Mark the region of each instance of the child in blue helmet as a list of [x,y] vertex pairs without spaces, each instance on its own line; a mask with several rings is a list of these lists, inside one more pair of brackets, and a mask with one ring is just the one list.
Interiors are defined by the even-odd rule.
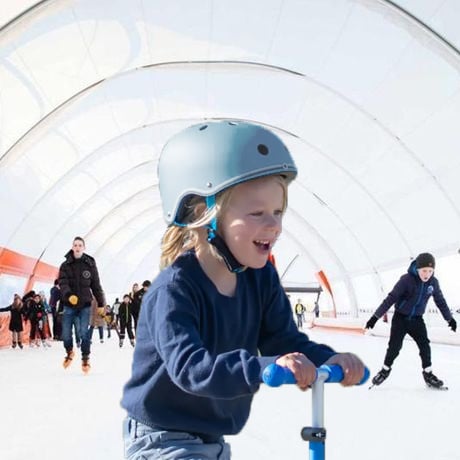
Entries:
[[274,362],[292,370],[300,388],[306,390],[314,381],[317,367],[324,363],[341,365],[345,373],[344,386],[357,384],[363,376],[364,368],[359,358],[349,353],[337,353],[328,346],[315,343],[296,328],[290,305],[274,266],[266,261],[281,231],[282,218],[287,206],[287,184],[295,178],[297,171],[290,153],[280,139],[267,129],[252,124],[222,121],[192,126],[173,137],[165,146],[159,160],[159,184],[165,220],[169,225],[162,240],[161,271],[144,298],[138,326],[131,378],[125,386],[122,403],[128,414],[124,424],[125,457],[129,459],[230,459],[230,448],[222,436],[239,433],[248,418],[252,399],[259,387],[264,367]]
[[383,367],[372,380],[373,385],[380,385],[390,374],[392,365],[401,350],[405,335],[409,334],[415,341],[419,349],[422,365],[422,374],[427,386],[434,388],[442,388],[444,384],[432,371],[431,353],[430,342],[428,338],[426,325],[423,318],[428,300],[432,295],[436,305],[451,329],[455,332],[457,326],[443,295],[436,277],[434,277],[435,259],[431,253],[421,253],[411,263],[406,273],[399,280],[366,324],[366,329],[372,329],[379,318],[383,316],[394,303],[395,309],[392,321],[389,341]]

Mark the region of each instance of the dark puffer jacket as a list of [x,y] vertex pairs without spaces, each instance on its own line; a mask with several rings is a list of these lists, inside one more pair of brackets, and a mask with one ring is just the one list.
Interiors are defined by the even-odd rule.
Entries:
[[[59,284],[61,291],[61,295],[62,301],[65,305],[79,308],[90,307],[93,294],[100,308],[106,305],[104,293],[100,281],[95,259],[84,253],[80,259],[75,258],[71,249],[65,256],[66,260],[61,264],[59,272]],[[69,297],[73,294],[78,297],[78,305],[72,306],[68,301]]]
[[452,315],[441,290],[437,278],[433,275],[427,282],[423,282],[419,276],[416,267],[414,260],[407,269],[408,273],[403,275],[396,284],[392,290],[377,309],[374,315],[379,319],[394,304],[397,312],[409,317],[422,316],[425,312],[428,301],[431,295],[437,307],[446,321],[451,319]]

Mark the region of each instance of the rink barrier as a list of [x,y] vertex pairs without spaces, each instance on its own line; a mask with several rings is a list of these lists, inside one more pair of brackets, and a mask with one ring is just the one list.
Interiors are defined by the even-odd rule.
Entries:
[[[369,316],[358,318],[341,317],[339,318],[315,318],[305,321],[305,329],[321,329],[329,331],[352,334],[357,334],[380,337],[389,337],[391,325],[391,314],[387,323],[380,319],[376,324],[373,329],[365,330],[364,328]],[[453,332],[442,318],[432,325],[430,325],[430,319],[425,314],[424,318],[427,326],[428,336],[431,343],[435,343],[442,344],[460,346],[460,332]],[[405,340],[413,340],[407,334]]]

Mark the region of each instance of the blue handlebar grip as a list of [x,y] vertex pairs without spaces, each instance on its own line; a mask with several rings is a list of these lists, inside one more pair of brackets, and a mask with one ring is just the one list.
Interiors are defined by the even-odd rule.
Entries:
[[262,375],[262,379],[264,383],[272,387],[278,387],[283,384],[291,384],[296,383],[294,376],[290,370],[284,367],[278,365],[274,363],[272,363],[265,368]]
[[361,385],[367,382],[370,376],[370,371],[365,365],[364,369],[364,373],[363,377],[359,383],[356,385]]
[[[290,370],[273,363],[265,368],[262,375],[262,379],[264,383],[272,387],[277,387],[283,384],[291,384],[296,383],[294,376]],[[341,367],[337,365],[323,365],[318,368],[318,372],[325,372],[328,376],[325,382],[328,383],[337,383],[342,381],[345,376]],[[367,381],[370,375],[370,370],[366,366],[364,369],[364,375],[360,382],[356,385],[362,385]]]

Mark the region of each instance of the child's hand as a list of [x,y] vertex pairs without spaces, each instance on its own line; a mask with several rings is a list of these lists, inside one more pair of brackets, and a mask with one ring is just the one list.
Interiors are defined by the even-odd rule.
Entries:
[[298,385],[300,389],[307,390],[314,382],[316,378],[316,367],[304,354],[297,352],[291,353],[282,356],[276,360],[276,364],[289,369],[293,373]]
[[340,383],[344,386],[352,386],[358,384],[362,379],[364,375],[364,365],[362,361],[355,355],[351,353],[340,353],[328,359],[324,364],[330,365],[333,364],[339,365],[342,369],[344,374],[344,380]]

